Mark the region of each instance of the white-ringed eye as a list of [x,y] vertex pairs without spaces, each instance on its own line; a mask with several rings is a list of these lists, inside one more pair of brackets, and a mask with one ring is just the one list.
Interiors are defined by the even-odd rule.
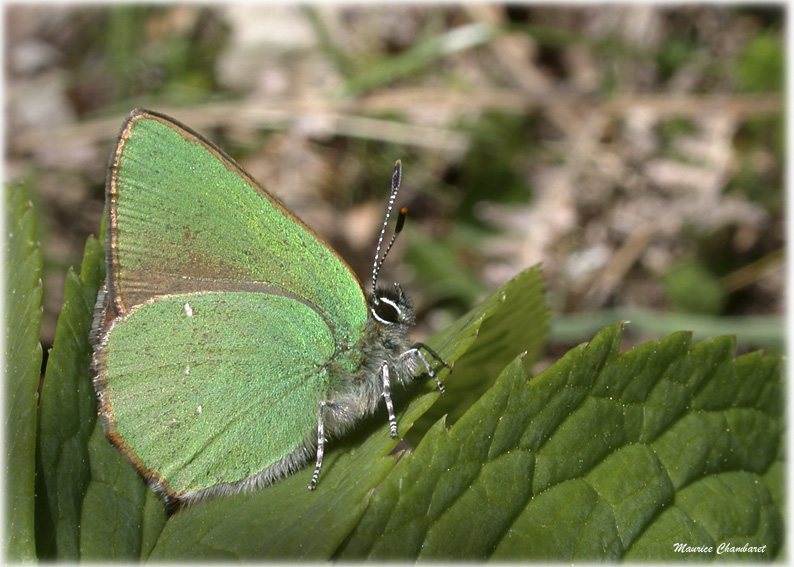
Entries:
[[381,323],[389,325],[395,324],[400,322],[402,317],[402,312],[400,306],[390,298],[382,297],[377,297],[371,310],[373,317]]

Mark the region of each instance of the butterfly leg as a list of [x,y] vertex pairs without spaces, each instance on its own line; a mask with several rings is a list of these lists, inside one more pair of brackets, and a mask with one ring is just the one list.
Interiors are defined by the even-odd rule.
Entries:
[[386,404],[391,435],[392,438],[397,437],[397,427],[393,404],[390,393],[390,384],[388,363],[384,361],[381,366],[381,374],[383,390],[382,393]]
[[321,401],[319,403],[317,432],[317,439],[316,462],[315,469],[308,487],[309,490],[315,490],[322,465],[324,450],[324,445],[326,440],[324,434],[324,422],[323,417],[327,402]]
[[433,349],[424,343],[418,342],[413,344],[411,348],[416,350],[423,349],[435,359],[436,361],[441,363],[444,367],[451,368],[452,366],[448,363]]
[[425,344],[420,342],[415,344],[401,355],[400,358],[406,357],[408,355],[413,355],[420,359],[425,366],[427,374],[433,378],[436,382],[439,390],[442,396],[445,395],[445,388],[438,377],[421,349],[423,349],[437,361],[441,363],[446,367],[450,368],[451,366],[443,360],[437,352]]

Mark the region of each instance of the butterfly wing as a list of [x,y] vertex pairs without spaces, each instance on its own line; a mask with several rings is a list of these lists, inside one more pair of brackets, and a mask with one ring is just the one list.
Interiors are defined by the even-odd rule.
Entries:
[[105,371],[101,376],[100,412],[111,417],[113,440],[147,477],[154,477],[160,485],[177,494],[205,489],[220,483],[238,481],[258,473],[294,452],[315,429],[319,402],[324,396],[329,381],[327,362],[336,350],[331,330],[314,308],[292,298],[270,294],[243,292],[204,292],[160,297],[133,308],[126,317],[114,321],[98,355]]
[[107,202],[110,232],[108,267],[109,317],[116,317],[148,299],[166,293],[234,289],[236,284],[255,282],[275,293],[289,293],[318,307],[332,323],[338,342],[345,343],[360,335],[368,317],[362,288],[349,266],[310,229],[248,175],[231,158],[195,132],[163,115],[139,110],[132,113],[122,129],[109,169]]

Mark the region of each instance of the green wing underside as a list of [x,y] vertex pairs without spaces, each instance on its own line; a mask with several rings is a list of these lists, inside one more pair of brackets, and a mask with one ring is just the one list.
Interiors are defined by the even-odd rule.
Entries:
[[275,289],[284,290],[315,305],[333,322],[336,339],[339,344],[355,340],[363,332],[367,316],[367,307],[361,285],[349,267],[314,233],[257,184],[224,153],[196,134],[166,117],[139,111],[131,116],[122,132],[113,160],[108,199],[113,240],[110,249],[110,290],[114,301],[120,302],[119,314],[158,295],[193,291],[214,290],[215,281],[257,282]]
[[161,475],[176,493],[207,488],[218,483],[237,481],[257,473],[294,451],[316,427],[318,405],[331,385],[327,361],[334,357],[335,341],[326,321],[312,308],[296,299],[264,293],[224,292],[165,296],[141,305],[116,322],[103,349],[107,406],[103,411],[108,414],[138,464]]

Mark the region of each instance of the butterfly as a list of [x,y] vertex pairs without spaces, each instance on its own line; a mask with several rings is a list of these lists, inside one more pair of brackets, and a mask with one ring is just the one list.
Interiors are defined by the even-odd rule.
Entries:
[[428,374],[444,390],[430,360],[448,366],[436,351],[407,337],[416,320],[411,300],[398,285],[379,287],[377,279],[385,258],[404,225],[407,209],[400,209],[391,239],[384,247],[384,239],[400,185],[402,168],[399,160],[394,167],[385,219],[377,243],[368,294],[349,266],[322,239],[214,144],[170,117],[149,110],[134,110],[124,123],[110,161],[106,187],[106,282],[98,294],[91,336],[94,351],[91,368],[101,417],[107,437],[131,462],[163,500],[169,513],[207,497],[265,487],[316,461],[309,489],[317,487],[327,440],[343,436],[384,401],[393,438],[398,432],[390,388]]

